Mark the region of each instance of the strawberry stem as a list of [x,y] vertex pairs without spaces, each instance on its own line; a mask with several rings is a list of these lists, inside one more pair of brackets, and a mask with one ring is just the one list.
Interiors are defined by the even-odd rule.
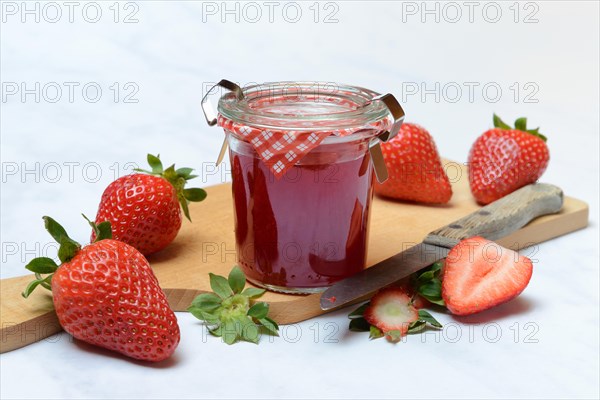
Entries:
[[547,137],[539,132],[539,127],[535,129],[527,129],[527,118],[523,117],[518,118],[515,122],[515,126],[514,128],[510,126],[504,122],[495,114],[493,114],[493,119],[494,127],[506,130],[511,130],[515,129],[523,132],[531,134],[539,138],[545,142],[547,141]]
[[214,292],[201,294],[194,299],[188,311],[197,318],[204,321],[212,335],[222,337],[224,342],[228,344],[241,340],[258,343],[259,331],[277,336],[279,328],[277,323],[268,317],[269,305],[264,302],[253,301],[264,294],[266,290],[250,287],[244,289],[246,282],[245,273],[236,265],[230,273],[228,278],[210,273],[209,278],[211,287]]
[[98,224],[90,220],[83,214],[81,214],[85,220],[89,223],[93,230],[95,238],[94,243],[106,239],[112,239],[112,231],[110,221],[104,221]]
[[200,202],[206,198],[206,191],[200,188],[194,188],[186,189],[185,186],[188,180],[195,179],[198,175],[192,175],[193,169],[187,167],[175,169],[175,163],[165,170],[160,159],[160,155],[155,156],[151,154],[147,154],[147,161],[151,168],[151,171],[140,169],[134,169],[134,171],[162,177],[172,184],[176,191],[178,200],[181,206],[183,212],[187,219],[191,221],[189,210],[189,202]]

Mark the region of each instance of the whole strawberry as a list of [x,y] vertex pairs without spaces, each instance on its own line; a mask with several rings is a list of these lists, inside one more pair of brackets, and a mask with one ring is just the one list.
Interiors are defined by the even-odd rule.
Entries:
[[404,123],[395,137],[381,145],[384,158],[389,174],[389,179],[382,184],[375,182],[375,192],[380,195],[398,199],[427,203],[447,203],[452,195],[452,189],[448,178],[444,170],[433,139],[427,130],[418,125],[410,123]]
[[539,133],[539,129],[528,130],[526,126],[526,118],[520,118],[515,121],[515,128],[508,126],[498,116],[494,115],[494,128],[487,131],[477,138],[470,151],[468,165],[470,187],[475,199],[481,204],[488,204],[528,184],[536,182],[546,170],[549,160],[549,152],[546,142],[546,137]]
[[180,341],[180,332],[175,315],[169,307],[167,299],[146,259],[140,252],[125,243],[111,239],[110,222],[90,223],[95,233],[96,241],[82,248],[80,244],[69,238],[64,228],[50,217],[44,217],[46,229],[60,244],[58,252],[61,264],[57,265],[51,258],[42,257],[32,260],[25,268],[36,273],[36,279],[27,286],[22,296],[28,297],[36,287],[40,285],[52,291],[54,305],[61,327],[77,339],[118,352],[136,359],[150,361],[161,361],[172,355]]
[[[181,208],[186,217],[191,221],[188,206],[189,201],[202,201],[206,196],[206,192],[202,189],[196,188],[186,189],[185,185],[187,181],[197,176],[192,174],[192,168],[181,168],[176,170],[174,165],[164,170],[159,157],[148,154],[147,159],[153,171],[135,170],[142,172],[121,177],[110,184],[103,193],[95,220],[97,224],[103,221],[109,221],[112,227],[113,237],[138,249],[142,254],[147,255],[162,250],[176,238],[182,223]],[[90,239],[94,240],[94,231]]]

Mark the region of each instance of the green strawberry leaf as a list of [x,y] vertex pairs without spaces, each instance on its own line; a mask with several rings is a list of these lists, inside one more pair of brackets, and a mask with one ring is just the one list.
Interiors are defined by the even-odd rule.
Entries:
[[408,329],[408,333],[411,334],[417,333],[421,331],[425,328],[427,322],[419,320],[410,324]]
[[61,243],[62,237],[68,237],[68,235],[64,228],[52,218],[48,216],[44,216],[43,219],[45,224],[45,228],[56,241],[56,242]]
[[527,132],[527,118],[523,117],[519,118],[515,121],[515,129]]
[[439,261],[434,263],[424,270],[416,273],[412,275],[411,280],[412,283],[416,289],[416,293],[430,302],[442,306],[446,306],[441,295],[441,283],[440,276],[443,266],[443,261]]
[[435,276],[436,272],[432,270],[429,270],[425,272],[418,276],[416,283],[417,285],[421,285],[428,282],[435,278]]
[[369,331],[370,333],[369,338],[372,339],[376,339],[380,338],[384,336],[384,334],[380,329],[376,327],[371,325]]
[[501,120],[496,114],[493,114],[493,119],[494,127],[503,129],[507,130],[511,130],[512,128]]
[[227,279],[221,276],[209,273],[210,281],[210,285],[212,289],[221,299],[225,299],[234,294],[229,284]]
[[239,338],[243,340],[255,343],[258,343],[259,337],[259,329],[255,323],[249,318],[245,316],[240,316],[234,320],[236,328],[236,332]]
[[188,189],[183,189],[184,198],[189,201],[195,202],[199,202],[203,200],[207,197],[207,194],[205,190],[200,188],[190,188]]
[[53,259],[46,257],[39,257],[30,261],[25,267],[27,269],[33,272],[40,274],[50,274],[55,272],[58,268],[58,266]]
[[539,128],[535,128],[537,129],[531,129],[524,131],[535,136],[542,140],[542,141],[547,142],[547,137],[541,133],[539,132]]
[[235,329],[236,335],[241,336],[242,330],[243,332],[243,326],[250,320],[244,316],[238,316],[232,319],[233,325]]
[[539,132],[539,128],[534,129],[536,130],[528,130],[527,132],[539,138],[545,142],[547,142],[547,137]]
[[188,202],[184,199],[178,199],[180,200],[179,202],[185,217],[189,220],[187,221],[191,221],[191,217],[190,215]]
[[235,266],[231,271],[228,277],[228,283],[230,287],[235,294],[240,293],[243,289],[246,283],[246,279],[244,274],[238,266]]
[[443,267],[444,263],[440,261],[438,261],[434,263],[430,266],[431,270],[432,271],[436,274],[436,278],[438,276],[441,271],[441,270]]
[[193,171],[193,169],[191,168],[183,167],[185,168],[180,168],[176,170],[177,175],[187,180],[190,179],[191,174]]
[[430,297],[422,296],[425,298],[431,303],[444,307],[445,307],[445,303],[443,299],[440,297]]
[[242,340],[258,344],[260,337],[260,330],[256,325],[256,324],[251,323],[245,327],[241,335]]
[[160,155],[155,156],[151,154],[147,154],[147,161],[150,166],[152,170],[152,173],[155,174],[159,175],[163,173],[163,165],[160,159]]
[[221,335],[225,343],[230,345],[234,343],[237,340],[238,336],[236,329],[236,325],[234,321],[226,321],[221,332]]
[[442,290],[441,280],[438,278],[432,278],[432,279],[418,286],[417,290],[419,294],[426,298],[441,298],[441,288]]
[[259,320],[264,318],[267,316],[269,308],[268,304],[264,302],[259,302],[250,307],[247,313],[248,316],[255,318]]
[[221,337],[222,335],[222,326],[218,326],[212,329],[209,328],[208,330],[210,334],[217,337]]
[[200,320],[205,322],[207,324],[212,325],[216,325],[220,323],[220,319],[214,314],[206,311],[200,308],[194,306],[190,306],[187,310],[195,317]]
[[279,331],[278,333],[279,328],[278,324],[275,321],[268,317],[264,317],[266,318],[259,319],[260,324],[269,332],[274,335],[277,336],[279,335]]
[[206,312],[211,312],[217,309],[221,305],[222,299],[218,296],[212,293],[205,293],[197,296],[192,302],[192,306],[200,309]]
[[360,317],[361,318],[355,318],[351,319],[349,325],[349,329],[350,331],[359,332],[366,332],[370,331],[371,327],[371,326],[364,318]]
[[187,311],[191,313],[193,316],[202,321],[206,321],[204,312],[201,308],[194,306],[189,306],[187,309]]
[[110,221],[104,221],[99,224],[97,224],[98,233],[96,236],[95,242],[106,239],[112,239],[112,230]]
[[256,288],[252,287],[247,287],[249,288],[244,289],[241,294],[248,297],[250,299],[254,299],[259,297],[263,295],[266,291],[265,289]]
[[433,326],[437,328],[442,328],[442,324],[437,321],[430,313],[425,310],[420,309],[418,313],[419,319],[421,321],[428,323]]
[[367,302],[359,307],[353,311],[348,315],[348,318],[353,319],[358,318],[362,318],[366,309],[369,307],[370,303],[371,302]]
[[218,315],[204,311],[202,311],[202,315],[204,316],[204,321],[207,323],[205,324],[214,325],[218,325],[220,322]]
[[67,236],[63,236],[60,242],[60,246],[58,252],[58,256],[61,262],[64,263],[70,261],[77,253],[81,248],[79,244],[71,239]]

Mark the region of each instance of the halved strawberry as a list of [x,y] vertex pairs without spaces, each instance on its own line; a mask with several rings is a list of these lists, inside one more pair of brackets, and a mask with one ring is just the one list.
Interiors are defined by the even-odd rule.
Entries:
[[390,287],[382,290],[375,295],[371,300],[370,304],[364,312],[364,317],[369,324],[378,328],[388,339],[397,340],[402,336],[407,335],[410,324],[420,319],[418,311],[413,305],[410,297],[403,289],[395,287]]
[[513,251],[481,237],[474,237],[460,241],[448,254],[444,268],[444,275],[442,283],[442,296],[447,308],[455,315],[468,315],[488,309],[508,301],[519,295],[529,283],[532,273],[532,264],[531,260]]

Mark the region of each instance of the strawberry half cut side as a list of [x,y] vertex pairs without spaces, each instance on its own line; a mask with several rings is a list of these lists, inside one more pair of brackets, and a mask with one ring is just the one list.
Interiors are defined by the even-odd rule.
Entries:
[[373,326],[377,327],[387,338],[395,341],[407,334],[411,324],[419,319],[419,314],[417,309],[413,306],[411,297],[402,289],[393,287],[382,290],[371,299],[370,305],[366,309],[364,313],[364,317],[367,322]]
[[480,237],[474,237],[461,241],[451,250],[446,259],[442,284],[442,296],[448,310],[456,315],[468,315],[480,312],[506,302],[518,296],[526,287],[531,279],[533,267],[530,259],[520,255],[514,251],[503,247],[496,243]]

